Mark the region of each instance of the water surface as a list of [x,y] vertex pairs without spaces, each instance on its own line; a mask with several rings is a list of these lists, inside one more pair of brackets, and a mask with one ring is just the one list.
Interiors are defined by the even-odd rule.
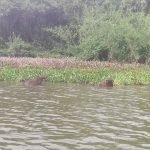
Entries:
[[56,84],[46,83],[42,86],[35,87],[33,88],[24,86],[18,83],[0,82],[0,149],[7,150],[110,150],[114,149],[123,150],[150,150],[150,87],[143,86],[141,87],[128,86],[124,87],[115,87],[111,89],[105,89],[81,85],[75,84]]

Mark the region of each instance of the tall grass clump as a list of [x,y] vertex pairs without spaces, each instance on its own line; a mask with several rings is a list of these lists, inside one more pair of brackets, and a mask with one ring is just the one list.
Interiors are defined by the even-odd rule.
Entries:
[[126,14],[119,10],[117,11],[105,12],[104,13],[102,9],[98,8],[94,10],[92,9],[86,8],[84,14],[83,21],[80,28],[80,44],[78,48],[79,54],[81,57],[87,60],[97,59],[102,60],[113,60],[117,61],[136,62],[144,63],[149,61],[150,55],[150,16],[145,14],[141,12],[131,13],[130,12],[126,13]]

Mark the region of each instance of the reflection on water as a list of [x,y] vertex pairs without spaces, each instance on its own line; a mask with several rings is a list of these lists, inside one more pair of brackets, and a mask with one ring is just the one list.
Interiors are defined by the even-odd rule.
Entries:
[[54,84],[48,83],[45,85],[33,88],[29,87],[28,88],[21,85],[2,82],[0,82],[0,149],[9,150],[69,150],[73,149],[80,150],[108,150],[112,149],[127,150],[142,150],[150,149],[150,87],[115,87],[112,89],[100,89],[93,87],[89,87],[82,85],[60,84]]

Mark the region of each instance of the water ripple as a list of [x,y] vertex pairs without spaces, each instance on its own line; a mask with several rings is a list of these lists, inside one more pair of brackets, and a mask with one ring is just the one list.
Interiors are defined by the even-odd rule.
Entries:
[[83,150],[97,150],[102,149],[106,150],[113,149],[122,149],[126,150],[130,149],[135,150],[146,150],[150,149],[150,102],[150,87],[115,87],[111,89],[99,89],[94,87],[90,87],[82,85],[62,84],[49,84],[32,88],[25,87],[21,85],[12,83],[13,84],[7,83],[1,83],[0,90],[0,149],[23,150],[47,150],[51,149],[58,150],[68,150],[72,149]]

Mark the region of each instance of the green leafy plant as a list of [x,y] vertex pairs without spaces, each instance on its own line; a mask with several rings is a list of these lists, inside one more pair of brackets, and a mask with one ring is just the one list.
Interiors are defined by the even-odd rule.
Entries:
[[8,52],[10,56],[21,57],[19,56],[25,57],[23,56],[33,57],[35,56],[31,53],[32,48],[33,49],[31,45],[30,44],[23,41],[20,37],[21,36],[17,36],[14,34],[9,38],[9,42],[7,43],[8,47]]
[[[120,61],[133,62],[137,61],[141,58],[144,58],[146,63],[150,55],[150,18],[149,16],[145,16],[144,13],[128,13],[128,15],[124,15],[122,11],[112,11],[109,13],[104,12],[99,8],[98,7],[95,11],[88,9],[85,13],[85,18],[84,16],[83,22],[80,29],[80,46],[79,44],[80,53],[79,55],[83,58],[87,60],[92,59],[98,59],[102,60],[106,57],[105,61],[111,58],[114,60]],[[105,52],[105,57],[102,57],[103,52]]]

